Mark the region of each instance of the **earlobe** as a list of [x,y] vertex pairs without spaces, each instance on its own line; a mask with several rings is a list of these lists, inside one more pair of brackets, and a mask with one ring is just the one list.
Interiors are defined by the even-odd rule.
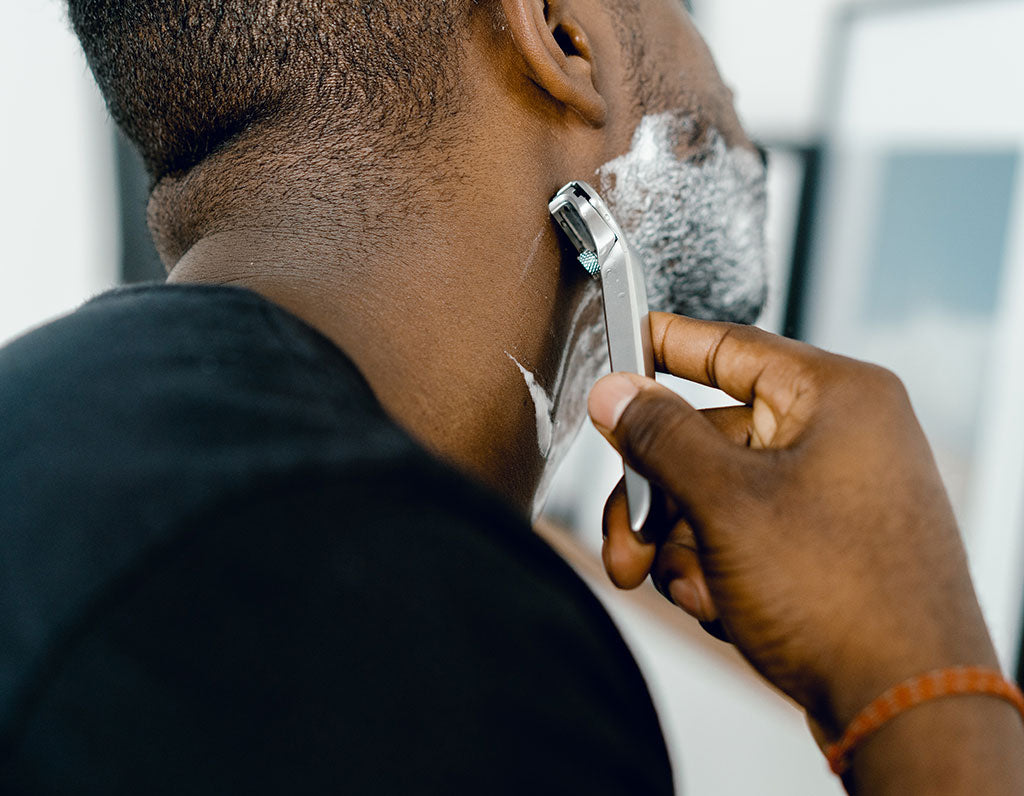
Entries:
[[595,85],[595,51],[592,42],[583,26],[570,12],[568,0],[500,0],[516,48],[524,60],[532,81],[555,101],[575,111],[592,126],[604,126],[607,114],[607,103]]

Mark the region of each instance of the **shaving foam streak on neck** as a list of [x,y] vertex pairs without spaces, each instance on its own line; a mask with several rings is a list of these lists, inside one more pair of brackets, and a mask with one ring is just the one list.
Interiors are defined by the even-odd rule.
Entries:
[[539,451],[542,458],[546,458],[550,452],[553,434],[553,425],[552,414],[553,402],[551,397],[547,392],[538,382],[534,373],[525,368],[514,356],[506,351],[506,355],[519,369],[523,377],[535,408]]
[[602,318],[599,289],[594,285],[588,287],[576,308],[570,323],[569,332],[560,357],[554,384],[550,391],[542,386],[536,375],[508,351],[503,352],[519,371],[534,405],[538,447],[543,464],[534,497],[533,517],[538,515],[546,499],[554,474],[576,436],[586,415],[586,393],[596,380],[609,370],[605,332]]

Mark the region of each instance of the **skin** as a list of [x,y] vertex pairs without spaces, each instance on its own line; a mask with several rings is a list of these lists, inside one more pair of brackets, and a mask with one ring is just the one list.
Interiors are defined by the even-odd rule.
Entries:
[[[541,470],[534,407],[521,374],[506,352],[551,386],[569,332],[568,323],[584,293],[585,275],[562,251],[545,203],[562,185],[573,179],[595,180],[598,167],[628,150],[635,130],[644,113],[683,108],[696,110],[702,123],[716,126],[732,145],[750,146],[707,49],[678,0],[641,0],[638,33],[645,46],[644,78],[656,77],[643,105],[612,19],[600,0],[499,0],[497,15],[477,13],[466,35],[462,85],[465,95],[456,118],[394,168],[371,154],[357,159],[363,174],[345,170],[354,159],[290,152],[271,136],[251,146],[257,153],[227,160],[204,193],[173,179],[158,186],[150,203],[151,226],[173,282],[239,284],[269,297],[320,330],[352,358],[389,414],[428,447],[528,512]],[[360,213],[333,197],[348,193],[361,196]],[[191,229],[186,246],[167,230]],[[191,226],[185,216],[215,215]],[[324,181],[349,189],[324,193]],[[253,187],[243,192],[222,188],[236,183]],[[417,197],[412,209],[402,197]]]
[[[819,740],[835,741],[857,713],[891,686],[929,671],[963,664],[1000,668],[972,586],[957,525],[932,455],[901,382],[888,371],[745,327],[654,313],[652,328],[657,369],[725,390],[744,405],[727,411],[696,412],[675,394],[651,380],[620,374],[604,378],[592,391],[588,407],[595,425],[625,458],[659,487],[664,501],[648,529],[658,543],[644,544],[632,535],[620,490],[611,497],[605,514],[604,562],[611,578],[622,587],[636,586],[650,573],[660,590],[687,612],[703,620],[718,619],[725,634],[758,671],[807,710]],[[857,749],[845,781],[850,792],[876,794],[1012,794],[1024,792],[1024,722],[1011,704],[989,696],[956,696],[919,705],[887,724]]]

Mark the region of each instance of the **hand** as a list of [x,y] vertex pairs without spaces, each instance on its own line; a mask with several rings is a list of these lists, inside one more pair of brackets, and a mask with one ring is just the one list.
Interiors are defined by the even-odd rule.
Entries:
[[929,447],[900,381],[885,369],[834,355],[748,327],[699,321],[658,313],[650,316],[657,369],[721,389],[745,405],[699,413],[665,387],[637,376],[614,374],[597,383],[590,397],[590,414],[596,426],[631,465],[663,490],[665,498],[646,531],[660,542],[644,545],[631,534],[620,488],[606,506],[604,560],[611,579],[623,588],[637,585],[651,572],[662,593],[702,620],[719,619],[730,640],[765,677],[804,706],[829,735],[835,735],[862,708],[889,687],[913,675],[954,664],[998,665],[971,583],[955,519]]

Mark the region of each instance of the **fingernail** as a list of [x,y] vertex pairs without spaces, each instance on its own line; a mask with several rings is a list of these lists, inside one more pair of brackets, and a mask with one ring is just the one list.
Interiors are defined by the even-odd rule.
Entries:
[[693,616],[700,617],[700,605],[699,596],[695,587],[689,580],[683,579],[679,579],[672,581],[669,585],[668,590],[671,600],[678,606]]
[[593,422],[612,432],[615,429],[624,411],[640,390],[627,376],[620,374],[612,374],[599,381],[591,391],[588,401],[588,409]]

